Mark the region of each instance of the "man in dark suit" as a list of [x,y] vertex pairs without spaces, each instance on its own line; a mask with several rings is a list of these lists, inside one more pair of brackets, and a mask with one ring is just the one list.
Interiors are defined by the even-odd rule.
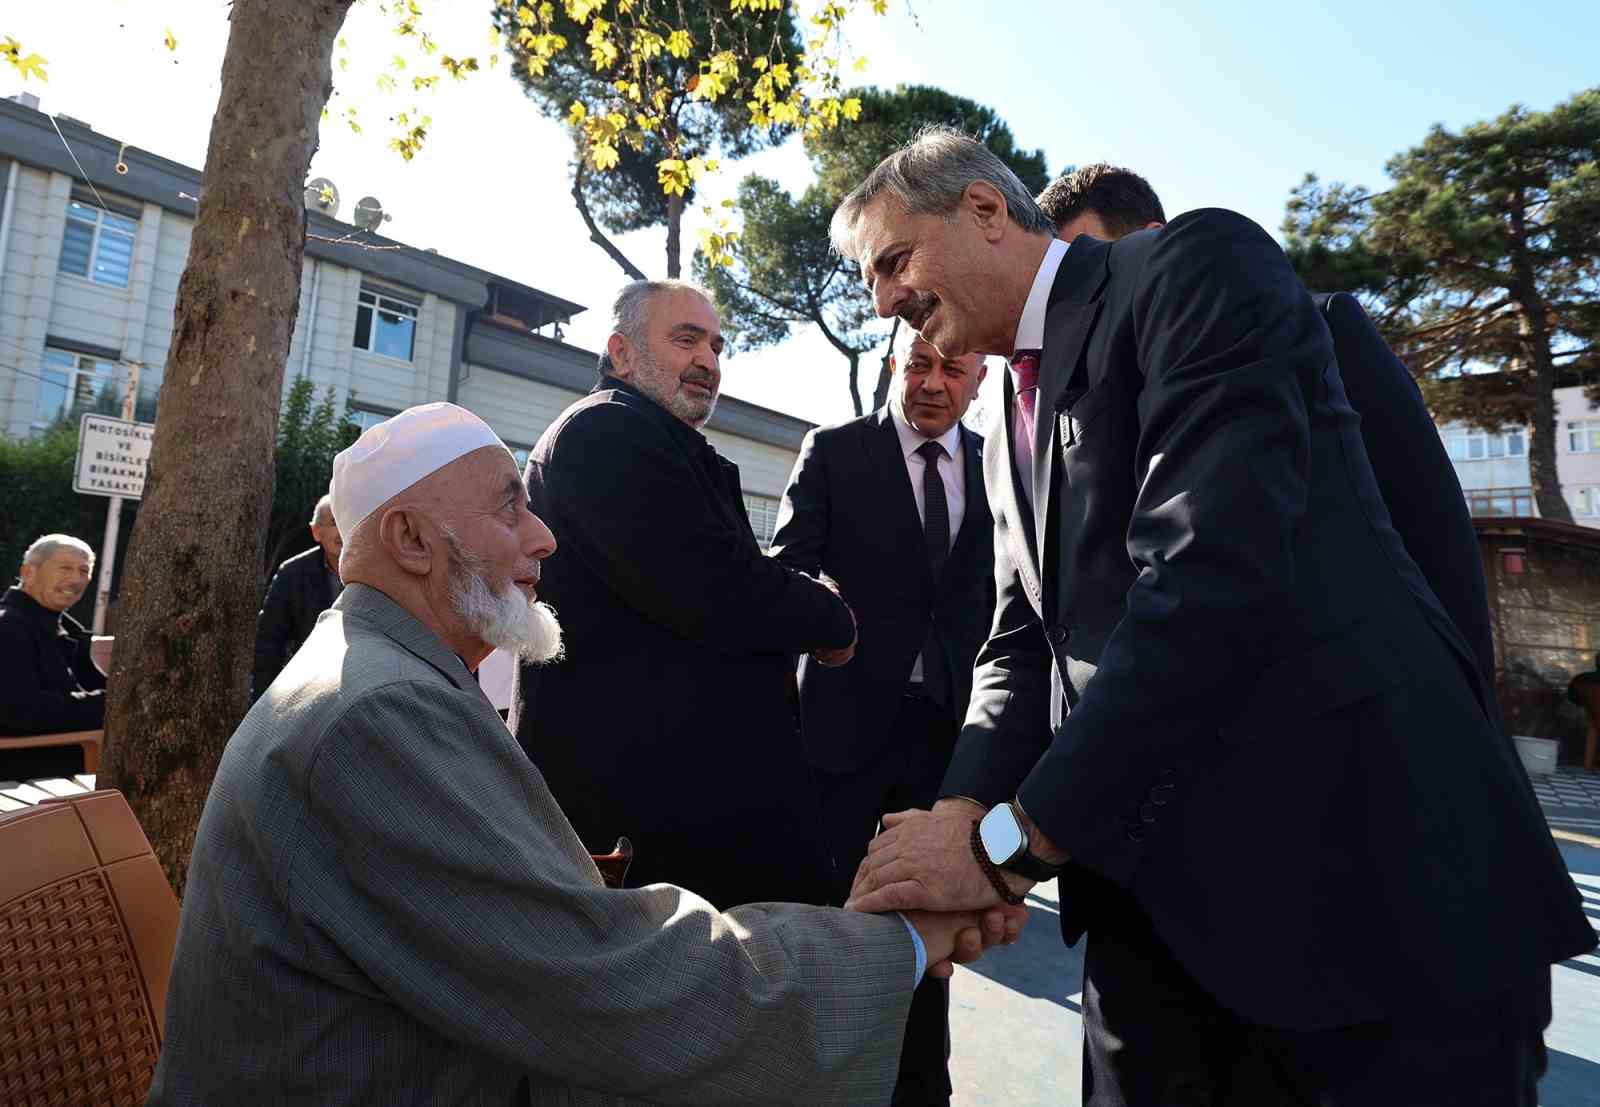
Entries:
[[[1348,401],[1361,418],[1361,436],[1393,526],[1430,587],[1470,647],[1491,703],[1490,718],[1499,719],[1495,696],[1495,667],[1485,580],[1476,537],[1457,476],[1412,375],[1384,341],[1356,299],[1348,293],[1318,293],[1313,296],[1332,337]],[[1081,167],[1061,176],[1037,197],[1039,207],[1056,227],[1057,237],[1071,243],[1080,233],[1111,241],[1139,230],[1159,228],[1167,222],[1160,199],[1146,179],[1129,169],[1102,164]]]
[[327,494],[316,503],[309,528],[316,546],[281,562],[269,584],[258,619],[252,686],[252,702],[259,698],[310,634],[320,614],[329,608],[342,592],[343,586],[338,570],[343,541]]
[[[858,622],[859,644],[851,664],[829,669],[812,656],[801,659],[799,675],[804,753],[818,777],[825,833],[835,863],[835,902],[842,902],[882,814],[935,802],[970,694],[973,661],[988,631],[994,607],[992,526],[981,474],[982,438],[960,424],[987,370],[980,355],[945,358],[906,326],[896,336],[889,401],[878,413],[807,434],[786,491],[771,552],[779,562],[802,573],[827,575],[849,599]],[[894,1102],[922,1107],[950,1101],[947,985],[930,978],[913,997]]]
[[1514,750],[1494,726],[1475,658],[1394,531],[1351,409],[1328,328],[1275,242],[1233,212],[1204,209],[1109,244],[1083,235],[1068,246],[1012,174],[978,142],[935,128],[883,162],[835,213],[835,243],[860,263],[881,315],[900,315],[945,353],[984,352],[1010,356],[1002,424],[985,453],[999,593],[994,630],[979,657],[966,724],[934,811],[891,815],[859,872],[852,907],[988,905],[1059,873],[1064,937],[1095,928],[1085,964],[1085,1101],[1092,1105],[1249,1102],[1227,1087],[1243,1056],[1259,1055],[1289,1101],[1330,1105],[1533,1104],[1550,1010],[1549,965],[1596,944]]
[[541,592],[563,618],[567,656],[554,666],[520,666],[511,724],[585,842],[600,853],[625,834],[636,848],[629,884],[675,883],[693,888],[720,906],[769,900],[827,903],[832,873],[820,830],[815,784],[801,754],[794,694],[793,655],[825,650],[836,663],[848,660],[855,635],[851,611],[834,590],[763,555],[744,512],[738,469],[719,455],[698,429],[711,417],[719,389],[722,340],[715,310],[699,290],[677,282],[636,282],[619,294],[597,388],[558,417],[533,449],[526,474],[535,509],[557,534],[560,547],[545,563]]

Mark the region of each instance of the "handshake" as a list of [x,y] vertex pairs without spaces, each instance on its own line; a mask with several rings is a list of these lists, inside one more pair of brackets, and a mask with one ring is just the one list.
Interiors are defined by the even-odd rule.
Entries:
[[1005,902],[974,854],[972,846],[973,823],[985,813],[983,807],[969,800],[951,797],[937,802],[931,811],[910,810],[884,816],[884,831],[874,838],[856,874],[846,909],[868,912],[900,911],[917,931],[926,948],[929,976],[950,977],[956,964],[973,962],[996,943],[1010,944],[1018,939],[1029,914],[1019,901],[1034,882],[1010,872],[999,874],[1018,906]]

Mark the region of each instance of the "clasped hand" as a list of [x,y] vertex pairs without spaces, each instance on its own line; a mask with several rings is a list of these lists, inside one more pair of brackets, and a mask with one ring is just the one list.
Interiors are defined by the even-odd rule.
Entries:
[[[971,823],[984,813],[978,805],[959,799],[945,799],[929,811],[912,810],[886,815],[883,832],[874,838],[856,875],[846,908],[866,912],[903,911],[926,944],[931,976],[949,977],[955,964],[975,961],[991,945],[1016,941],[1027,918],[1027,908],[1005,904],[971,853]],[[1014,893],[1022,894],[1032,883],[1012,874],[1006,876]]]

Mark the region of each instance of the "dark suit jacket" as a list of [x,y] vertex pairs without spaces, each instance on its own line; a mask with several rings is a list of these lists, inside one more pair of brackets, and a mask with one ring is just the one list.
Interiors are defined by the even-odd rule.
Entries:
[[1456,473],[1412,375],[1385,342],[1356,299],[1348,293],[1313,295],[1331,334],[1347,398],[1361,420],[1361,437],[1393,526],[1409,554],[1470,649],[1490,705],[1491,718],[1500,719],[1495,698],[1495,660],[1484,573],[1476,535]]
[[332,605],[334,598],[327,575],[326,557],[320,545],[282,561],[270,582],[258,618],[252,681],[252,700],[259,698],[311,633],[320,614]]
[[770,553],[782,563],[805,574],[825,573],[838,583],[859,624],[856,656],[845,667],[827,668],[804,656],[799,671],[805,751],[811,765],[833,773],[847,773],[871,758],[889,738],[903,692],[932,623],[952,675],[953,711],[962,716],[970,693],[973,661],[987,633],[993,610],[993,528],[982,481],[982,437],[962,427],[966,503],[962,523],[938,582],[933,579],[920,519],[892,416],[886,407],[873,414],[807,434],[789,482]]
[[1222,1004],[1261,1024],[1306,1029],[1351,1024],[1409,1008],[1501,993],[1595,941],[1514,750],[1492,721],[1474,656],[1394,531],[1365,450],[1327,328],[1276,243],[1234,213],[1205,209],[1109,244],[1081,236],[1066,254],[1051,293],[1040,373],[1033,510],[1020,500],[1011,459],[1009,378],[1003,435],[993,435],[984,462],[996,527],[997,617],[979,658],[973,700],[944,791],[994,802],[1013,795],[1076,863],[1062,882],[1063,931],[1072,940],[1091,919],[1099,880],[1132,894],[1186,970]]
[[622,382],[608,379],[548,427],[529,458],[527,477],[534,511],[553,529],[559,547],[544,563],[540,592],[562,618],[568,652],[560,664],[520,668],[511,725],[585,842],[599,852],[625,833],[637,847],[630,885],[667,881],[690,888],[722,906],[765,900],[826,901],[831,864],[821,838],[814,784],[801,756],[793,683],[793,655],[848,644],[854,631],[845,605],[826,587],[764,556],[745,515],[737,468],[718,455],[704,437]]

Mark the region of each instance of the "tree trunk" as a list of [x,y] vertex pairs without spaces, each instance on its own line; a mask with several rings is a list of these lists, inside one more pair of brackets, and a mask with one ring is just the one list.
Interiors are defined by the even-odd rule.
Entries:
[[331,51],[351,0],[236,0],[187,264],[178,291],[173,334],[144,498],[129,548],[109,690],[101,784],[124,792],[180,895],[203,804],[224,746],[246,709],[265,542],[273,494],[275,433],[286,360],[297,314],[306,228],[303,187],[331,84]]
[[859,417],[864,414],[859,382],[859,371],[860,351],[853,351],[848,355],[849,367],[849,389],[855,416]]
[[571,192],[580,216],[589,232],[591,241],[597,245],[633,280],[646,280],[645,274],[631,262],[598,226],[593,217],[583,193],[583,181],[586,170],[580,152],[574,173],[574,184]]
[[1528,454],[1532,492],[1539,516],[1546,519],[1569,523],[1573,522],[1570,508],[1563,495],[1558,470],[1557,453],[1558,427],[1554,393],[1558,379],[1547,342],[1543,346],[1543,357],[1532,356],[1533,407],[1528,446]]
[[1528,447],[1531,486],[1534,501],[1542,518],[1571,524],[1574,519],[1562,493],[1557,461],[1556,438],[1558,432],[1554,394],[1557,378],[1548,325],[1547,305],[1540,291],[1532,260],[1528,252],[1525,208],[1520,191],[1510,210],[1513,240],[1510,252],[1515,283],[1509,291],[1519,310],[1519,332],[1524,356],[1531,369],[1533,388],[1533,412]]
[[667,201],[667,221],[666,262],[668,279],[679,279],[681,272],[681,227],[685,204],[683,194],[672,194]]
[[881,361],[878,379],[874,388],[873,401],[873,410],[878,410],[887,402],[893,368],[892,362],[894,346],[902,321],[897,315],[893,323]]

